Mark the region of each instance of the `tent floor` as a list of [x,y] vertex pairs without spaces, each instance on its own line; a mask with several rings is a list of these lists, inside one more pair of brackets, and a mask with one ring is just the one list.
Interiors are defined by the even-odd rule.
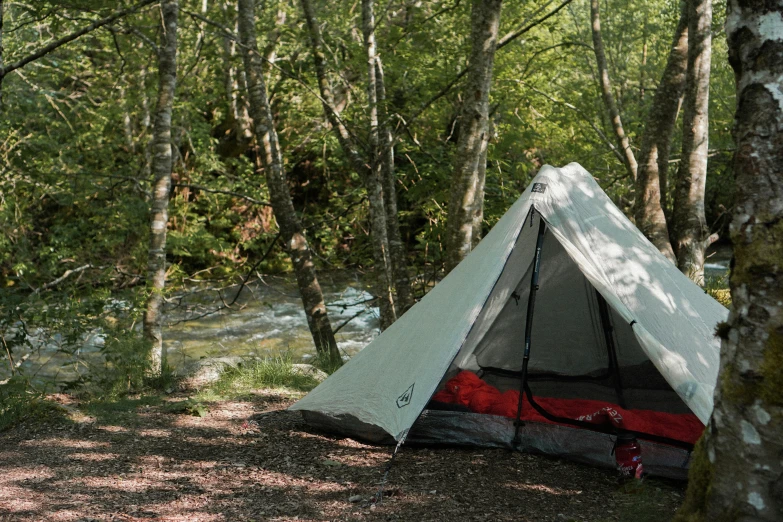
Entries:
[[[405,443],[428,445],[441,445],[498,448],[551,456],[611,469],[616,468],[613,454],[614,436],[577,428],[546,423],[526,422],[520,429],[521,444],[516,448],[511,445],[514,433],[514,420],[506,417],[460,411],[448,411],[425,409],[410,431]],[[686,480],[690,461],[690,452],[677,447],[639,439],[645,474],[678,480]],[[374,443],[385,444],[394,444],[393,438],[375,426],[364,423],[349,415],[336,417],[316,412],[302,411],[304,419],[308,424],[318,429]]]
[[[545,423],[527,422],[519,429],[521,444],[517,447],[512,447],[511,442],[514,435],[514,420],[505,417],[468,412],[425,410],[413,426],[405,443],[422,444],[441,444],[462,446],[504,448],[523,452],[553,456],[607,468],[615,468],[615,460],[613,455],[614,437],[610,435],[572,427]],[[678,447],[643,440],[639,440],[642,450],[642,457],[645,473],[649,475],[681,480],[687,479],[691,453]]]

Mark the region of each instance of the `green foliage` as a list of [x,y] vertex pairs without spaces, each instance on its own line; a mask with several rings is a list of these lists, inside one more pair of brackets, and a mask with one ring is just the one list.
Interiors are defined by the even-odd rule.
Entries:
[[731,303],[731,296],[728,284],[728,275],[715,277],[706,277],[705,280],[704,288],[707,293],[725,307],[730,309]]
[[199,400],[192,398],[187,398],[189,399],[169,403],[164,406],[163,410],[169,413],[181,413],[201,417],[205,417],[208,412],[207,406]]
[[[40,345],[55,346],[73,383],[96,396],[117,397],[149,386],[168,387],[170,375],[153,383],[145,378],[147,346],[137,337],[149,242],[150,140],[157,89],[155,54],[151,44],[160,38],[159,12],[151,7],[59,48],[4,79],[0,120],[0,332],[18,354]],[[254,146],[243,134],[236,116],[242,117],[241,57],[215,28],[183,15],[180,20],[178,84],[173,119],[174,164],[167,249],[168,289],[191,281],[225,280],[245,272],[266,252],[278,232]],[[591,172],[620,207],[628,211],[633,198],[632,183],[600,134],[611,136],[611,126],[601,101],[594,72],[587,1],[579,0],[497,52],[494,70],[491,137],[487,157],[485,231],[498,220],[543,164],[563,165],[577,160]],[[397,136],[395,153],[401,232],[422,294],[439,273],[463,85],[443,90],[466,64],[470,46],[470,1],[400,2],[376,5],[378,48],[383,64],[391,123]],[[277,60],[267,75],[291,195],[321,269],[362,268],[373,265],[367,229],[368,206],[364,181],[353,169],[325,123],[307,38],[297,3],[267,2],[257,10],[258,32],[264,49],[280,8],[289,16],[276,49]],[[602,28],[615,95],[634,150],[639,148],[652,98],[666,60],[679,11],[678,0],[608,0],[602,11]],[[363,147],[371,131],[366,108],[366,56],[359,26],[361,10],[351,3],[321,2],[317,7],[326,42],[328,76],[342,112],[340,116]],[[735,102],[733,77],[722,32],[726,2],[716,2],[710,102],[710,157],[705,206],[712,229],[725,234],[733,198],[731,127]],[[64,3],[48,1],[8,3],[4,12],[4,63],[9,63],[114,9],[116,2],[78,0]],[[505,3],[500,32],[506,34],[545,14],[534,2]],[[233,5],[208,2],[205,16],[229,28],[236,22]],[[281,241],[257,269],[263,272],[291,270]],[[105,339],[97,358],[84,358],[84,337],[95,332]],[[678,130],[672,144],[670,177],[676,169],[681,138]],[[727,305],[726,292],[708,282],[708,292]],[[127,309],[106,312],[114,300],[128,302]],[[327,372],[336,368],[332,361],[316,361]],[[86,267],[54,285],[65,273]],[[230,72],[238,84],[226,84]]]
[[198,395],[198,400],[208,400],[220,397],[238,397],[250,393],[251,391],[265,388],[284,389],[295,391],[309,391],[318,385],[318,381],[309,375],[305,375],[295,369],[289,355],[280,355],[261,359],[252,359],[234,368],[228,368],[221,375],[218,381]]
[[29,417],[51,411],[52,406],[44,400],[45,394],[31,388],[29,380],[22,376],[14,376],[0,386],[0,432]]
[[133,424],[134,419],[141,408],[160,405],[162,401],[161,397],[157,395],[142,395],[138,396],[109,397],[92,399],[87,401],[83,405],[82,409],[89,415],[94,417],[100,424],[119,424],[127,426]]
[[327,374],[330,375],[339,369],[343,364],[342,358],[336,359],[330,356],[330,354],[326,352],[317,352],[314,358],[310,361],[314,367],[321,370]]

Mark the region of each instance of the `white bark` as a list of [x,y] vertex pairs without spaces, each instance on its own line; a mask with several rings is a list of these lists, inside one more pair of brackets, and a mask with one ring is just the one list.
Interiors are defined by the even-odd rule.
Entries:
[[451,271],[470,251],[474,244],[474,222],[483,207],[483,189],[486,170],[486,151],[488,144],[489,120],[489,101],[495,52],[497,47],[501,7],[501,0],[473,0],[471,14],[472,19],[471,34],[472,47],[463,99],[463,105],[459,119],[459,134],[457,146],[457,158],[452,179],[446,228],[446,270]]
[[166,236],[168,221],[168,202],[171,185],[172,159],[172,139],[171,132],[172,110],[176,87],[177,59],[178,0],[164,0],[161,4],[162,21],[161,42],[159,56],[159,83],[157,104],[154,117],[152,170],[155,177],[152,198],[150,244],[148,256],[148,288],[149,294],[143,322],[144,336],[151,345],[151,363],[153,372],[163,372],[166,368],[166,352],[163,344],[162,323],[162,309],[166,270]]
[[729,0],[726,29],[729,45],[729,58],[736,75],[737,107],[733,132],[736,145],[733,167],[736,187],[736,204],[730,229],[734,252],[730,282],[732,303],[728,324],[721,327],[721,372],[716,390],[714,411],[692,465],[688,492],[679,520],[783,521],[783,96],[783,2],[745,2]]
[[688,25],[688,62],[683,110],[683,131],[682,156],[677,175],[672,216],[672,237],[679,270],[699,284],[704,283],[704,255],[710,240],[709,228],[706,221],[704,200],[707,176],[709,87],[711,55],[712,0],[689,0]]

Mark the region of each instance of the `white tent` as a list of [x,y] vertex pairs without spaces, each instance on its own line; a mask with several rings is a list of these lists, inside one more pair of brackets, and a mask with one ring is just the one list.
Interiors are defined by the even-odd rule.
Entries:
[[[522,365],[537,238],[542,233],[538,286],[532,317],[529,375],[552,378],[536,381],[536,393],[595,398],[616,403],[623,401],[633,408],[677,412],[690,410],[705,424],[711,413],[713,392],[719,367],[719,340],[713,336],[717,323],[727,319],[727,310],[676,269],[633,225],[580,165],[573,163],[563,168],[543,167],[528,188],[468,257],[394,324],[291,409],[303,411],[307,421],[329,429],[375,441],[404,440],[441,384],[460,369],[485,373],[487,378],[517,380]],[[491,423],[488,415],[475,420],[476,424]]]

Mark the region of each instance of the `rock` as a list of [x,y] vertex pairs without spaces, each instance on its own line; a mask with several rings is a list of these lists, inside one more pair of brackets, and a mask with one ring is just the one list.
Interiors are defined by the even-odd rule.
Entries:
[[359,502],[361,501],[363,497],[360,495],[354,495],[348,498],[349,502],[354,503]]
[[293,373],[313,377],[316,381],[321,382],[327,378],[328,374],[310,364],[302,363],[298,364],[293,364],[292,369]]
[[177,376],[182,378],[180,385],[183,388],[198,388],[215,382],[219,379],[221,374],[229,368],[235,368],[248,361],[246,358],[235,356],[226,356],[228,357],[210,358],[203,358],[186,365],[177,371]]

